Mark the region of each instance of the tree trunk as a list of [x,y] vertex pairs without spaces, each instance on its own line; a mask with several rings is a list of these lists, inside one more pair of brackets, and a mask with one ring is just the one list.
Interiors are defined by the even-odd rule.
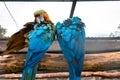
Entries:
[[[104,70],[119,69],[120,67],[120,52],[110,52],[112,53],[107,53],[91,54],[87,54],[85,55],[85,59],[83,69],[85,71],[100,71]],[[49,54],[47,53],[44,57],[40,62],[39,67],[39,71],[46,71],[44,72],[49,71],[47,72],[52,71],[52,72],[54,71],[61,72],[66,71],[68,70],[67,63],[63,55],[64,54],[51,54],[53,53]],[[0,57],[0,73],[13,72],[20,72],[22,71],[25,60],[25,54],[12,54],[8,55],[5,55],[7,56]]]

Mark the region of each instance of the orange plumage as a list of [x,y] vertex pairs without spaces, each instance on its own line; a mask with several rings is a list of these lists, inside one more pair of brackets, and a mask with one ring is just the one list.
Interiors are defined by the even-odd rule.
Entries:
[[44,15],[45,21],[49,22],[50,20],[50,19],[47,13],[45,11]]

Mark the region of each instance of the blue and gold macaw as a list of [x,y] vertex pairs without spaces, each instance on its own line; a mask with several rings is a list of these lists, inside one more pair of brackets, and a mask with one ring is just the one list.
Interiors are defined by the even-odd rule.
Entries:
[[22,76],[22,80],[35,80],[35,74],[36,76],[39,61],[40,61],[47,51],[48,49],[51,45],[54,40],[55,36],[55,30],[56,30],[54,25],[53,24],[50,20],[47,14],[44,10],[41,10],[37,11],[34,13],[36,22],[38,23],[34,24],[34,28],[33,31],[29,32],[27,38],[28,36],[28,52],[26,57],[26,61],[24,67]]
[[26,59],[23,70],[22,75],[22,80],[35,80],[36,72],[37,74],[38,64],[39,62],[45,54],[52,43],[54,41],[56,30],[55,26],[50,19],[46,11],[42,10],[37,10],[39,11],[35,11],[34,14],[35,20],[33,22],[29,22],[24,25],[25,27],[20,30],[11,36],[8,40],[7,44],[7,48],[3,53],[2,55],[5,55],[11,53],[11,52],[20,50],[26,47],[28,47],[28,51],[26,55]]
[[84,60],[85,48],[86,43],[85,39],[86,41],[85,35],[85,31],[84,29],[85,25],[81,20],[79,17],[73,17],[68,19],[64,21],[63,22],[63,23],[58,22],[56,25],[57,29],[57,35],[58,41],[66,59],[68,63],[69,73],[70,80],[81,80],[81,74]]

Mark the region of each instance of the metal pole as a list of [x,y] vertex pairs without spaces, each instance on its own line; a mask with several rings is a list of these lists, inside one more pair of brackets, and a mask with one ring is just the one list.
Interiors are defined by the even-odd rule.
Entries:
[[72,5],[72,6],[69,18],[72,18],[74,13],[75,8],[77,0],[73,0]]

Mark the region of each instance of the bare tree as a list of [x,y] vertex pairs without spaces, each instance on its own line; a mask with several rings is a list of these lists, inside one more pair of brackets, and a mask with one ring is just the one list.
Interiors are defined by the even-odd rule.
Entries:
[[118,29],[120,30],[120,25],[119,23]]
[[6,37],[4,36],[6,32],[6,31],[7,30],[0,25],[0,38]]

